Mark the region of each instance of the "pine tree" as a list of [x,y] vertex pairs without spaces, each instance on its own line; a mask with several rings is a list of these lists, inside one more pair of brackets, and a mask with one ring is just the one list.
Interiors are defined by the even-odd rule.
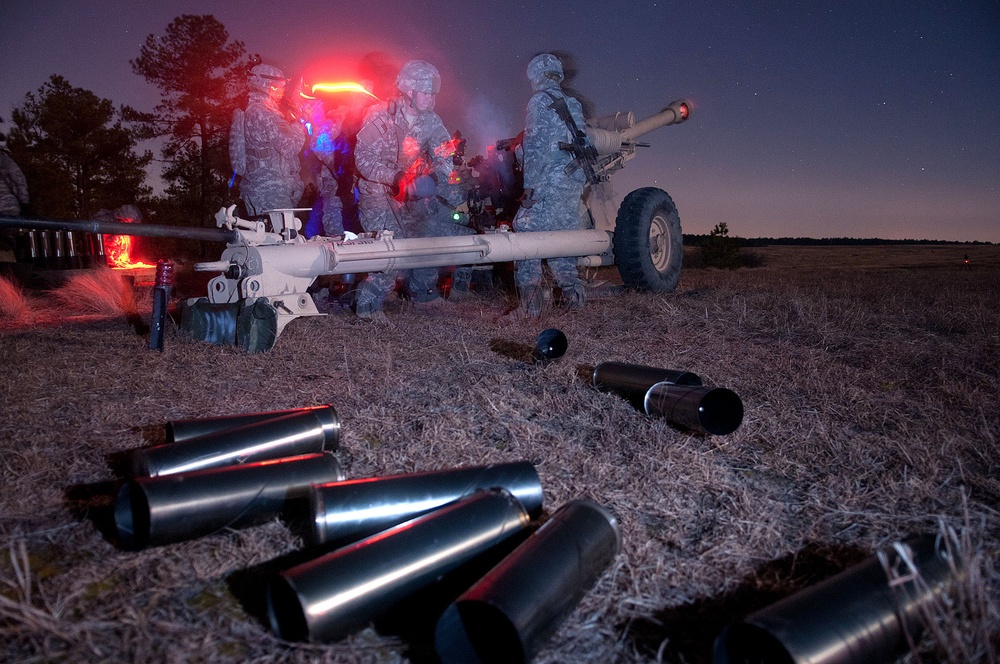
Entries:
[[100,98],[90,91],[74,87],[63,77],[54,75],[34,93],[28,93],[22,106],[12,112],[12,126],[7,134],[7,146],[28,181],[32,215],[37,217],[60,220],[89,218],[101,208],[113,209],[125,204],[143,204],[152,191],[145,183],[147,167],[152,159],[152,153],[137,154],[136,150],[141,134],[122,119],[122,110],[116,111],[111,101]]
[[710,233],[708,238],[702,247],[702,257],[703,265],[707,267],[715,267],[729,269],[734,269],[740,267],[740,242],[738,238],[730,237],[727,222],[719,222]]
[[229,198],[227,185],[230,173],[228,150],[228,130],[233,110],[241,103],[245,94],[247,60],[243,42],[230,40],[225,27],[211,15],[182,15],[171,22],[162,36],[148,35],[137,58],[131,61],[133,71],[158,88],[163,99],[151,113],[133,112],[135,118],[143,121],[149,136],[167,137],[162,152],[166,165],[163,172],[167,197],[186,224],[203,226]]

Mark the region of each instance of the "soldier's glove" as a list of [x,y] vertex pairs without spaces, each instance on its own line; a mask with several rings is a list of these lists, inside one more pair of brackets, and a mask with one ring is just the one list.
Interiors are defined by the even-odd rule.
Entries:
[[393,196],[399,199],[401,193],[403,200],[413,200],[432,197],[435,193],[437,184],[437,177],[433,174],[426,174],[418,176],[412,180],[407,181],[405,172],[401,171],[394,176],[390,191]]
[[525,209],[529,209],[533,206],[535,202],[533,198],[533,189],[525,189],[519,199],[520,207]]
[[437,183],[436,176],[426,174],[417,177],[407,188],[407,192],[408,198],[427,198],[431,197],[435,194]]

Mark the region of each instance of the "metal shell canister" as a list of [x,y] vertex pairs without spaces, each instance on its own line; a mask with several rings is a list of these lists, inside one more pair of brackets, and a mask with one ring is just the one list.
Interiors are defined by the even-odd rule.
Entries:
[[115,522],[119,540],[124,548],[136,550],[151,545],[162,545],[207,535],[226,527],[238,528],[262,523],[288,513],[295,502],[303,514],[308,511],[307,502],[311,485],[342,479],[344,474],[333,454],[321,453],[228,467],[207,469],[195,472],[134,479],[127,482],[119,489],[115,507]]
[[529,461],[350,480],[313,486],[311,500],[313,520],[312,537],[313,543],[339,546],[360,539],[437,508],[480,490],[495,488],[505,489],[521,502],[532,518],[539,516],[543,505],[543,491],[536,469]]
[[196,437],[185,438],[180,441],[132,451],[132,473],[138,476],[160,476],[197,470],[335,450],[339,447],[340,422],[331,407],[300,410],[257,421],[249,421],[235,427],[218,429]]
[[280,637],[289,640],[334,641],[362,628],[390,610],[392,606],[525,530],[530,521],[527,511],[509,492],[492,490],[477,493],[281,573],[274,577],[266,593],[271,626]]
[[645,396],[652,386],[661,382],[669,382],[680,385],[701,385],[702,381],[700,377],[690,372],[609,361],[598,364],[592,372],[592,383],[597,390],[615,394],[630,401],[638,410],[643,408]]
[[931,535],[895,545],[870,559],[749,615],[726,628],[716,640],[713,652],[714,664],[753,662],[786,662],[790,664],[871,664],[894,661],[907,651],[907,634],[918,639],[923,625],[921,616],[964,576],[964,571],[941,541]]
[[530,661],[566,615],[571,611],[621,549],[621,537],[616,518],[603,507],[589,500],[574,500],[565,504],[540,528],[447,608],[437,623],[435,638],[437,651],[443,663],[474,664],[484,662],[511,664]]
[[745,414],[741,398],[732,391],[725,388],[674,384],[670,382],[661,382],[651,387],[644,398],[644,408],[647,415],[662,417],[673,424],[687,430],[716,435],[723,435],[731,433],[739,427]]

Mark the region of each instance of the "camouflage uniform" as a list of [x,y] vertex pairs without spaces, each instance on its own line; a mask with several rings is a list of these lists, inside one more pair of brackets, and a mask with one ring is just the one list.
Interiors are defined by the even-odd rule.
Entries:
[[[458,149],[458,143],[462,139],[457,131],[448,144],[448,148],[441,151],[451,166],[446,184],[438,188],[442,196],[447,202],[447,207],[443,204],[439,206],[441,231],[437,235],[444,236],[458,236],[475,234],[477,232],[471,226],[462,223],[454,218],[454,210],[467,201],[468,192],[473,180],[470,168],[466,167],[460,169],[456,163],[455,155]],[[441,275],[450,275],[452,279],[451,293],[448,298],[454,300],[470,293],[473,269],[470,265],[438,268]],[[459,156],[459,162],[464,161]]]
[[[5,149],[0,151],[0,215],[13,216],[20,216],[22,207],[27,205],[29,201],[26,179],[21,170]],[[2,261],[15,261],[16,230],[0,230],[0,255],[3,255]]]
[[[533,205],[519,209],[514,221],[515,231],[576,230],[580,228],[580,208],[585,179],[583,169],[566,170],[573,160],[571,153],[559,148],[559,142],[572,142],[574,138],[566,123],[551,106],[555,99],[565,99],[571,115],[579,128],[584,128],[583,110],[579,102],[565,94],[560,87],[563,76],[560,60],[550,54],[543,54],[531,59],[527,69],[527,76],[535,92],[528,102],[523,146],[524,158],[524,188],[533,192]],[[524,310],[530,316],[539,316],[545,294],[541,292],[542,267],[540,260],[517,261],[515,276]],[[546,262],[570,307],[583,306],[584,288],[577,272],[576,258],[551,258]]]
[[20,216],[22,206],[26,206],[29,201],[26,179],[21,170],[5,150],[0,150],[0,214],[7,216]]
[[303,193],[303,184],[300,174],[299,154],[305,142],[305,129],[299,122],[286,120],[275,101],[266,90],[266,81],[275,79],[281,75],[281,71],[268,65],[259,65],[253,68],[254,73],[266,72],[266,77],[251,75],[249,99],[244,118],[244,127],[246,150],[246,171],[240,185],[240,194],[250,216],[257,216],[267,210],[295,207]]
[[[366,232],[391,231],[399,238],[429,237],[449,234],[447,210],[433,195],[400,202],[392,195],[401,175],[421,157],[429,158],[437,182],[446,182],[451,169],[451,159],[439,147],[450,140],[450,136],[436,112],[428,111],[417,114],[411,124],[404,113],[405,94],[395,100],[372,106],[357,136],[354,159],[358,173],[359,211],[361,224]],[[358,315],[367,315],[380,310],[386,296],[394,289],[397,274],[392,272],[370,273],[358,290],[356,305]],[[406,284],[408,295],[418,302],[428,302],[437,298],[437,268],[424,268],[410,271]],[[436,94],[440,79],[432,66],[419,60],[405,64],[397,82],[401,87],[404,74],[410,66],[416,64],[433,72],[437,82],[435,87],[417,91]]]
[[346,140],[342,134],[342,123],[330,112],[314,131],[311,141],[311,149],[321,163],[321,167],[317,177],[317,184],[322,207],[322,227],[324,235],[332,237],[344,235],[343,204],[338,195],[339,179],[341,175],[337,170],[342,166],[338,159],[338,155],[344,153],[348,148]]

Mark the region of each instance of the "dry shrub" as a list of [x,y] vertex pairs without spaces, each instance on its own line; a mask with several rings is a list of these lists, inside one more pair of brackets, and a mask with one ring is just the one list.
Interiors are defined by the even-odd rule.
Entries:
[[54,291],[55,298],[68,308],[82,313],[105,314],[122,314],[133,315],[138,312],[138,304],[132,287],[122,275],[109,268],[101,267],[96,269],[83,271],[68,278],[65,284]]
[[16,324],[30,321],[31,313],[31,307],[29,301],[22,288],[15,282],[0,275],[0,319],[6,319]]

